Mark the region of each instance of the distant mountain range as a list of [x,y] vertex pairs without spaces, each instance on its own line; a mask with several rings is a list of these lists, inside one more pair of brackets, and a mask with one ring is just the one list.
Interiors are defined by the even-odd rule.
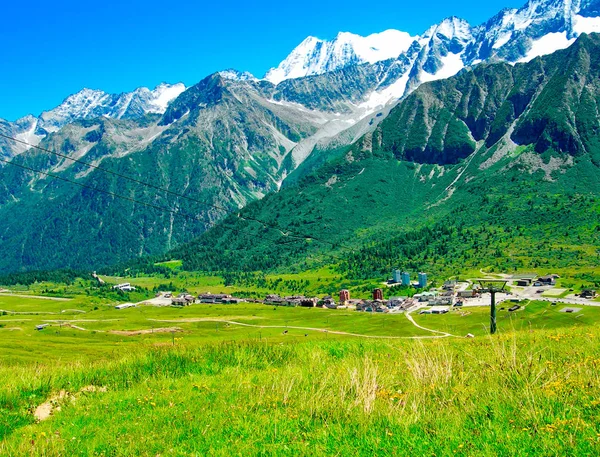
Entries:
[[[437,112],[455,103],[455,95],[445,94],[443,102],[410,96],[424,83],[452,77],[462,70],[505,61],[506,65],[494,67],[494,72],[508,68],[570,46],[580,34],[600,31],[600,1],[547,1],[531,1],[518,10],[504,10],[476,28],[459,18],[448,18],[416,37],[393,29],[366,37],[341,32],[332,42],[308,37],[283,62],[260,79],[248,73],[228,69],[209,76],[192,86],[162,84],[152,90],[146,88],[115,95],[87,88],[67,98],[61,105],[38,116],[27,116],[14,122],[0,120],[0,133],[94,164],[202,201],[204,205],[128,182],[109,174],[0,137],[0,158],[11,158],[20,164],[93,187],[110,190],[150,204],[168,207],[193,215],[193,219],[176,217],[134,203],[98,195],[85,188],[44,177],[29,171],[0,164],[0,245],[6,254],[0,262],[0,271],[69,266],[97,267],[143,255],[164,252],[196,237],[227,215],[283,187],[293,186],[352,148],[391,149],[399,160],[420,161],[426,154],[429,162],[444,166],[468,158],[480,143],[509,136],[513,142],[533,141],[541,150],[554,144],[534,118],[521,125],[521,112],[497,130],[489,119],[471,119],[468,114],[445,123],[431,123],[424,106]],[[392,132],[381,138],[381,130],[400,114],[396,135],[412,141],[391,140]],[[480,83],[468,89],[485,104],[493,100],[478,93],[487,89]],[[579,135],[571,135],[574,148],[586,144]],[[541,139],[530,140],[530,131],[539,132]],[[513,107],[519,111],[525,102],[514,101]],[[491,110],[489,116],[511,116]],[[24,227],[22,220],[35,221]]]

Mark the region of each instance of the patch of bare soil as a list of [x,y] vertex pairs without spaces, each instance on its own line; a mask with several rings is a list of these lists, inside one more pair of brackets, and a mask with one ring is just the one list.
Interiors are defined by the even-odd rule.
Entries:
[[33,414],[37,421],[43,421],[47,419],[55,412],[60,411],[62,406],[68,403],[74,403],[81,394],[99,392],[106,392],[107,388],[103,386],[98,386],[90,385],[82,388],[77,393],[71,393],[65,390],[62,390],[37,407]]
[[114,330],[108,332],[110,333],[119,335],[130,336],[134,336],[148,334],[159,333],[182,332],[184,330],[179,327],[167,327],[163,328],[158,328],[148,329],[129,331],[124,331]]
[[[201,317],[203,318],[197,317],[199,318],[190,318],[168,319],[147,319],[150,321],[169,323],[183,323],[206,322],[220,322],[224,320],[222,318],[214,317]],[[250,320],[263,319],[263,317],[257,316],[250,316],[246,315],[244,316],[228,316],[227,319],[232,320],[238,319],[243,320]]]

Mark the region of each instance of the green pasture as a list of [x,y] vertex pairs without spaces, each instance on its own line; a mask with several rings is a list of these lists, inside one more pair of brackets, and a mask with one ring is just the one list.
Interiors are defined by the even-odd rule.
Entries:
[[[587,328],[596,327],[600,321],[600,307],[579,305],[555,304],[544,301],[534,301],[524,304],[521,309],[510,313],[507,309],[515,303],[501,302],[497,307],[497,325],[499,333],[525,332],[542,329],[568,331],[574,328]],[[489,307],[467,307],[453,308],[448,314],[440,315],[412,314],[415,321],[425,327],[439,330],[459,336],[464,336],[468,333],[478,336],[488,335],[489,331],[490,312]],[[581,308],[580,312],[572,313],[559,312],[565,308]]]

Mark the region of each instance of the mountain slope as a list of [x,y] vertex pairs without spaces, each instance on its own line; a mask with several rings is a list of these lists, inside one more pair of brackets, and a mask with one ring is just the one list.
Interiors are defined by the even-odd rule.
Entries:
[[[458,258],[466,265],[484,266],[491,261],[506,268],[535,268],[534,261],[542,251],[556,265],[598,265],[600,194],[600,121],[595,115],[600,97],[600,37],[583,35],[568,49],[519,65],[496,64],[483,65],[449,79],[424,84],[391,111],[389,116],[371,133],[346,150],[342,157],[303,179],[297,187],[288,188],[247,206],[241,214],[282,227],[280,232],[231,216],[194,242],[176,249],[166,257],[184,259],[184,268],[218,271],[248,271],[281,268],[289,271],[333,262],[348,274],[369,278],[381,274],[399,262],[417,269],[419,264],[436,271],[455,267]],[[286,232],[304,235],[305,240],[282,235]],[[485,233],[488,245],[481,245],[480,233]],[[560,253],[547,248],[561,245]]]
[[[351,90],[325,75],[314,78],[312,82],[290,81],[278,86],[252,79],[214,74],[189,88],[170,103],[162,115],[148,114],[133,119],[102,117],[72,122],[41,140],[43,147],[155,186],[145,187],[125,180],[117,176],[35,149],[18,154],[14,161],[27,167],[51,173],[85,186],[106,190],[146,204],[168,208],[189,215],[179,217],[138,204],[123,201],[63,182],[42,177],[29,171],[6,165],[0,167],[0,244],[6,254],[0,262],[0,270],[47,268],[70,266],[92,268],[147,254],[156,254],[197,236],[225,215],[277,189],[294,162],[293,152],[299,143],[321,130],[335,129],[335,124],[347,126],[346,117],[335,110],[350,111],[352,100],[361,96],[360,90]],[[345,70],[347,80],[364,81],[368,74]],[[313,91],[318,84],[329,89],[327,98],[319,99]],[[179,198],[157,191],[156,187],[187,196],[193,200]],[[22,220],[32,221],[23,228]],[[315,108],[304,107],[299,101]]]

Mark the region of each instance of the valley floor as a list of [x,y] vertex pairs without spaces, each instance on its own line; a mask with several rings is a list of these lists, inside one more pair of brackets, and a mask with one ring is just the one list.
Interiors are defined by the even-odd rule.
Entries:
[[[349,310],[274,307],[261,304],[197,305],[181,308],[146,306],[119,310],[78,295],[66,301],[10,295],[0,294],[0,352],[0,455],[88,456],[299,455],[597,455],[600,450],[600,364],[599,330],[600,308],[588,306],[575,313],[560,312],[564,305],[533,300],[516,313],[498,310],[499,334],[488,335],[489,310],[484,306],[459,309],[443,315],[357,313]],[[51,324],[39,332],[33,328],[42,323]]]

